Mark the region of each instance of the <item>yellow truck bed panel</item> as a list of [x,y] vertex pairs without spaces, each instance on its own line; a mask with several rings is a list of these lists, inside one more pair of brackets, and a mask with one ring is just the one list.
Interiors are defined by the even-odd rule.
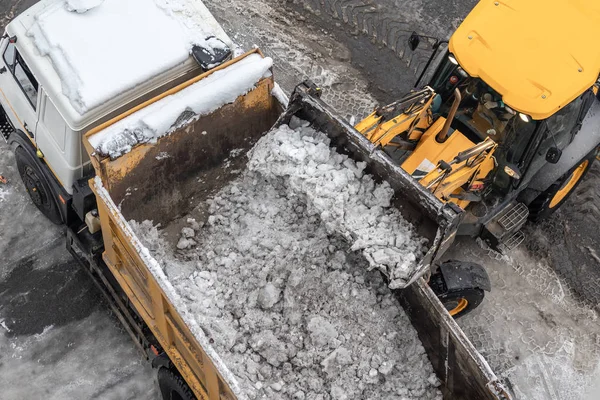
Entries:
[[[115,160],[97,155],[86,139],[84,141],[95,166],[97,177],[90,181],[90,186],[96,195],[105,248],[103,259],[139,315],[145,322],[198,398],[210,400],[243,398],[232,375],[214,351],[203,331],[182,306],[178,306],[179,297],[158,264],[151,256],[135,235],[127,221],[153,219],[155,223],[171,221],[190,208],[190,198],[197,204],[225,185],[235,174],[222,167],[228,161],[235,166],[245,164],[245,154],[275,122],[282,110],[281,105],[271,94],[275,83],[272,77],[262,79],[253,90],[208,115],[200,117],[170,135],[160,138],[157,143],[140,145]],[[231,152],[234,148],[236,157],[232,157]],[[166,152],[170,157],[159,157]],[[95,133],[90,131],[86,138]]]

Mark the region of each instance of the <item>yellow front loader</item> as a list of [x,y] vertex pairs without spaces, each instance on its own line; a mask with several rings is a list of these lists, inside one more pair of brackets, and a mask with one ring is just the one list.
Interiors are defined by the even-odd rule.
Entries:
[[[600,53],[591,51],[600,32],[600,7],[598,3],[534,0],[526,2],[509,1],[503,2],[481,1],[452,36],[445,54],[438,54],[439,41],[430,61],[441,56],[438,67],[421,75],[429,74],[428,86],[416,89],[398,101],[378,109],[354,127],[375,145],[383,149],[405,171],[442,202],[455,205],[465,212],[458,234],[483,237],[496,251],[507,251],[521,243],[524,237],[520,230],[527,220],[537,221],[548,216],[562,205],[588,172],[597,156],[600,142],[600,104],[597,100],[600,65]],[[414,33],[409,43],[414,51],[419,45],[420,37]]]

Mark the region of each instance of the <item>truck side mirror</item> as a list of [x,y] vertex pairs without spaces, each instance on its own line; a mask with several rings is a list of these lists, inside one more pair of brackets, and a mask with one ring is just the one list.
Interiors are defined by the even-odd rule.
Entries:
[[420,43],[420,36],[415,32],[413,32],[409,38],[408,42],[409,46],[409,48],[413,51],[415,51],[418,47]]
[[559,161],[562,155],[562,151],[558,148],[556,147],[553,147],[549,148],[547,153],[546,156],[546,160],[548,163],[555,164]]

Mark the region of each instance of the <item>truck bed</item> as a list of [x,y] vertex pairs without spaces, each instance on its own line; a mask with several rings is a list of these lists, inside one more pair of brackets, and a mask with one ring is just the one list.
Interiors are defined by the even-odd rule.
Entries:
[[[180,217],[187,216],[196,205],[204,202],[237,176],[236,172],[244,166],[248,149],[276,122],[282,109],[276,99],[271,96],[273,79],[265,79],[252,91],[236,101],[151,144],[138,145],[132,152],[114,160],[97,158],[93,160],[98,176],[91,184],[97,196],[105,245],[104,260],[115,277],[174,364],[199,398],[245,398],[229,369],[215,352],[204,332],[182,305],[181,300],[161,268],[137,238],[127,221],[153,220],[171,233],[173,242],[183,222]],[[379,178],[388,180],[397,193],[394,204],[431,244],[431,249],[420,261],[422,273],[415,277],[413,285],[397,294],[418,333],[436,373],[442,382],[442,390],[446,398],[501,398],[501,385],[420,276],[426,272],[447,243],[455,222],[452,210],[444,209],[427,192],[401,191],[405,176],[380,152],[367,152],[359,134],[334,114],[306,89],[297,91],[296,98],[278,123],[288,123],[293,115],[311,122],[313,126],[327,133],[339,150],[369,164],[368,172]]]

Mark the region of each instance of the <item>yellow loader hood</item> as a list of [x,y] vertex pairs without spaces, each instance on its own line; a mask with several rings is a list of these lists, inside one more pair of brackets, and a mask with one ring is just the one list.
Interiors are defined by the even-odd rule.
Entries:
[[467,17],[451,38],[449,48],[461,65],[471,76],[480,78],[503,96],[503,101],[517,111],[528,114],[535,120],[546,119],[591,87],[596,81],[600,73],[600,52],[597,47],[600,36],[600,2],[591,0],[482,0]]

